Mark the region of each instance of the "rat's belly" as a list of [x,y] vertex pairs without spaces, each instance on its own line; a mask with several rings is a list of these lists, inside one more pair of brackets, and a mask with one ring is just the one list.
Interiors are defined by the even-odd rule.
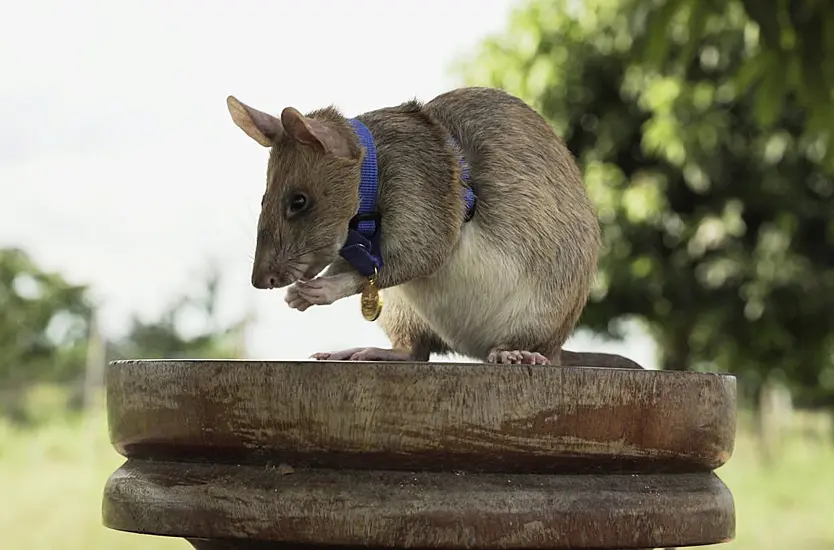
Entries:
[[523,272],[522,259],[512,253],[512,245],[497,246],[484,236],[478,226],[473,223],[465,225],[457,247],[445,264],[431,277],[415,280],[390,290],[399,293],[431,326],[439,337],[447,343],[454,351],[475,357],[485,358],[492,348],[503,343],[510,335],[531,330],[533,326],[541,326],[544,300],[538,284]]

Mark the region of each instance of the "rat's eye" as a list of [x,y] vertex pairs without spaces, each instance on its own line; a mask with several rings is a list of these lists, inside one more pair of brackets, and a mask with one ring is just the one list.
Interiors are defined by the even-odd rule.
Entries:
[[304,209],[307,205],[307,197],[302,194],[295,194],[291,199],[290,204],[290,208],[291,212],[298,212]]

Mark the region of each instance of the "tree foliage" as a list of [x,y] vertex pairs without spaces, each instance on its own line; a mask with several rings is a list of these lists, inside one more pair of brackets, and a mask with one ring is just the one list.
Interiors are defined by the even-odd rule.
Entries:
[[22,249],[0,249],[0,385],[13,388],[35,380],[48,381],[66,381],[84,370],[90,304],[87,287],[68,283],[62,275],[43,270]]
[[[88,348],[93,307],[87,286],[70,284],[61,274],[43,270],[23,249],[0,249],[0,414],[18,422],[36,422],[81,404],[82,383],[87,367],[94,367],[91,372],[100,372],[101,365],[88,365]],[[133,315],[128,332],[120,339],[96,342],[105,348],[107,360],[129,358],[237,358],[242,353],[241,340],[246,320],[221,325],[217,313],[220,279],[218,269],[210,269],[200,294],[176,296],[157,319],[145,320]]]
[[[723,17],[729,8],[745,14],[745,40],[755,46],[748,51],[744,66],[733,75],[733,84],[739,93],[750,93],[754,101],[754,114],[758,123],[765,127],[777,126],[784,99],[788,96],[809,114],[803,131],[810,137],[831,141],[834,124],[834,64],[830,63],[834,56],[834,9],[829,2],[818,0],[775,0],[768,2],[752,0],[624,0],[623,7],[630,12],[629,22],[634,36],[636,49],[642,60],[657,68],[667,65],[669,60],[681,67],[689,65],[698,52],[696,45],[712,31],[708,27],[709,20]],[[834,166],[834,155],[828,154],[826,160],[829,167]]]
[[[216,267],[208,271],[200,294],[178,296],[165,308],[161,316],[157,319],[146,321],[135,315],[131,318],[131,327],[126,336],[112,345],[109,353],[112,358],[151,359],[168,358],[236,358],[239,353],[238,342],[246,321],[241,321],[221,326],[217,317],[217,306],[219,295],[220,275]],[[191,327],[186,326],[185,320],[190,320]]]
[[[585,180],[603,223],[605,248],[601,258],[599,282],[580,323],[593,330],[616,337],[622,320],[638,319],[658,341],[664,369],[716,369],[737,373],[754,386],[772,370],[781,371],[792,381],[800,402],[834,402],[834,314],[834,216],[831,212],[834,190],[826,137],[815,130],[804,80],[785,79],[787,66],[764,65],[758,60],[769,53],[762,34],[739,2],[709,3],[680,1],[663,4],[639,0],[603,1],[537,0],[517,10],[506,33],[486,39],[476,56],[461,67],[469,84],[497,86],[521,96],[552,122],[584,169]],[[788,82],[778,97],[751,84],[758,78]],[[666,5],[665,31],[658,35],[652,17]],[[652,60],[640,54],[659,51]]]

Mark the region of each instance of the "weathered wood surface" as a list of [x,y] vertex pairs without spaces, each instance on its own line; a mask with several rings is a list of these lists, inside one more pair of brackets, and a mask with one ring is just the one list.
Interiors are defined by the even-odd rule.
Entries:
[[295,470],[249,466],[172,463],[130,460],[110,478],[105,491],[104,522],[111,528],[144,533],[188,537],[274,541],[304,545],[332,545],[429,548],[646,548],[713,543],[729,540],[734,534],[734,512],[732,494],[714,474],[707,472],[683,474],[558,475],[476,474],[430,472]]
[[360,548],[609,549],[676,547],[723,542],[733,538],[735,521],[732,494],[711,471],[725,462],[732,452],[735,428],[735,380],[732,376],[647,371],[633,368],[548,367],[426,363],[400,364],[337,362],[125,361],[112,364],[107,373],[108,411],[112,442],[129,460],[107,481],[103,507],[104,525],[119,530],[187,538],[197,550],[356,550]]
[[106,374],[110,435],[116,449],[126,457],[256,464],[284,462],[299,467],[546,473],[587,472],[678,472],[709,471],[725,463],[732,453],[735,429],[735,380],[732,376],[623,369],[505,365],[417,363],[186,361],[125,361],[113,363]]

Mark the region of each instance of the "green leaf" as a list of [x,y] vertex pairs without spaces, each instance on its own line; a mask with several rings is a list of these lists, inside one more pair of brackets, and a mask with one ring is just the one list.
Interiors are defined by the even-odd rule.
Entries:
[[[820,9],[820,13],[818,15],[822,21],[823,25],[823,30],[822,35],[825,42],[823,48],[826,53],[831,54],[834,50],[834,10],[830,9]],[[829,63],[827,66],[829,74],[833,69]]]
[[823,70],[825,63],[825,53],[823,49],[823,18],[814,18],[803,27],[800,45],[800,52],[802,63],[802,79],[807,97],[811,107],[823,107],[830,102],[830,90],[825,81],[823,74]]
[[708,15],[712,9],[711,1],[706,0],[701,0],[690,4],[689,24],[688,27],[689,38],[684,46],[680,58],[684,66],[688,65],[692,59],[696,49],[701,43]]
[[668,0],[658,9],[652,10],[648,15],[647,19],[645,40],[643,45],[642,56],[651,65],[658,66],[665,61],[669,48],[669,41],[667,35],[667,29],[671,20],[683,4],[684,0]]
[[765,44],[767,49],[776,51],[781,49],[781,27],[779,23],[778,14],[780,10],[775,6],[773,1],[769,2],[758,0],[742,0],[745,10],[750,18],[757,23],[760,29],[760,35]]
[[746,93],[753,84],[758,82],[763,76],[767,67],[768,60],[766,52],[762,52],[749,59],[746,63],[744,63],[732,79],[733,86],[739,95]]
[[770,54],[768,57],[766,71],[760,86],[756,91],[754,101],[754,113],[757,119],[762,126],[768,127],[775,123],[783,109],[783,101],[787,87],[785,77],[778,68],[783,65],[776,55]]

